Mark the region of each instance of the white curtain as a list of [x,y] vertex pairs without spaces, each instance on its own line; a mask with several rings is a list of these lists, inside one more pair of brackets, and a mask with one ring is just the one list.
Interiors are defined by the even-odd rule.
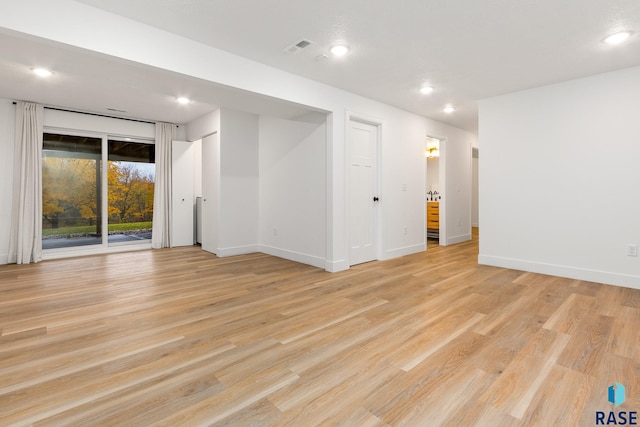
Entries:
[[41,174],[43,135],[43,106],[38,104],[23,102],[16,102],[14,158],[14,174],[12,202],[12,214],[8,263],[24,264],[41,261],[42,243],[42,181]]
[[171,163],[172,157],[171,152],[172,140],[175,138],[176,126],[168,123],[162,123],[158,122],[155,126],[155,162],[156,168],[154,190],[154,206],[153,215],[152,248],[156,249],[170,246],[170,232],[171,206],[172,202],[171,197],[172,190],[171,185]]

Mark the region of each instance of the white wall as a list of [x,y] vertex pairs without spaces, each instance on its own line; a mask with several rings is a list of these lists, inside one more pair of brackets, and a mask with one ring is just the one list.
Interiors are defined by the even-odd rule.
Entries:
[[481,233],[479,261],[484,264],[501,266],[580,279],[640,288],[640,258],[626,256],[627,243],[640,244],[640,200],[638,188],[640,157],[640,68],[636,67],[493,98],[480,102],[480,143],[482,147],[482,167],[479,172],[480,188],[480,225]]
[[198,140],[210,135],[219,130],[220,113],[219,109],[209,113],[208,113],[192,121],[185,126],[186,132],[186,139],[189,141],[193,141]]
[[324,268],[326,256],[326,169],[325,155],[327,127],[325,123],[294,121],[262,116],[260,122],[259,150],[260,154],[260,241],[263,252]]
[[[426,243],[424,229],[425,220],[424,187],[425,174],[424,153],[426,132],[424,119],[403,114],[379,111],[383,114],[374,114],[373,117],[382,117],[381,135],[382,141],[380,160],[378,167],[381,179],[380,201],[377,206],[380,211],[382,230],[382,259],[388,259],[426,250]],[[407,233],[403,234],[406,226]]]
[[[427,134],[446,139],[449,144],[476,144],[476,135],[362,97],[225,52],[185,38],[68,0],[59,0],[54,3],[44,0],[0,1],[0,24],[6,31],[22,33],[113,56],[121,60],[128,60],[180,73],[189,76],[305,105],[314,110],[331,112],[327,118],[327,142],[325,147],[326,171],[326,267],[330,272],[348,268],[348,233],[346,217],[346,195],[345,129],[346,111],[377,118],[382,121],[382,190],[380,207],[382,212],[383,259],[423,250],[425,246],[424,225],[424,141]],[[454,174],[470,164],[458,164],[458,159],[452,159],[453,165],[447,165],[447,170]],[[462,217],[469,216],[468,207],[456,202],[456,206],[468,211],[456,213]],[[194,140],[204,136],[186,133],[187,140]],[[57,26],[49,25],[50,16],[56,16]]]
[[[208,208],[204,209],[206,217],[201,220],[213,229],[211,236],[214,241],[206,245],[221,257],[259,251],[259,240],[258,223],[259,217],[258,116],[252,114],[225,109],[220,109],[194,120],[185,126],[187,138],[191,140],[204,139],[196,145],[195,162],[200,164],[194,168],[194,179],[200,181],[194,186],[197,191],[206,193]],[[203,145],[217,142],[216,146],[207,151],[211,154],[211,158],[203,158]],[[217,131],[217,137],[210,136]]]
[[[203,188],[202,184],[203,176],[203,162],[202,151],[203,138],[219,131],[220,123],[220,111],[216,110],[202,116],[183,126],[185,133],[185,139],[193,142],[194,163],[193,168],[194,190],[194,197],[203,197]],[[194,227],[197,227],[197,218],[195,218]],[[196,230],[194,230],[194,237],[196,234]],[[194,207],[194,216],[196,211]]]
[[13,171],[15,112],[15,107],[10,100],[0,99],[0,264],[6,264],[8,260],[9,243],[11,224],[11,204],[13,180]]
[[[194,186],[194,196],[204,198],[203,181],[204,177],[210,177],[213,182],[209,183],[208,207],[203,206],[203,212],[214,212],[216,218],[219,218],[219,195],[220,191],[219,170],[219,140],[211,135],[220,131],[220,109],[204,115],[183,126],[185,130],[186,140],[194,142],[194,168],[193,172]],[[217,219],[213,220],[210,219],[208,223],[203,225],[203,230],[207,227],[212,227],[213,232],[207,235],[216,242],[206,242],[202,244],[209,249],[217,250],[218,246],[218,231],[219,227]],[[217,145],[207,152],[211,154],[213,158],[207,161],[203,158],[203,144],[213,144]],[[213,166],[217,169],[214,171],[210,170]],[[208,165],[203,165],[206,161]],[[208,169],[203,171],[203,167]]]
[[219,135],[220,151],[220,207],[219,256],[225,256],[258,251],[259,236],[258,227],[259,214],[258,151],[258,116],[251,114],[221,108],[220,113],[220,131]]

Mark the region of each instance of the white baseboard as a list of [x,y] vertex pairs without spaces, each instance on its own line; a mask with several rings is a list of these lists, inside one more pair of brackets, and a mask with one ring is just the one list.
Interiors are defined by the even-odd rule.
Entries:
[[447,245],[450,245],[460,243],[471,240],[471,234],[464,234],[462,235],[450,237],[447,238]]
[[340,260],[338,261],[325,261],[325,264],[324,269],[329,272],[333,273],[347,270],[349,269],[349,265],[347,261],[345,260]]
[[515,259],[486,255],[478,255],[478,263],[480,264],[512,269],[573,279],[631,288],[640,289],[640,276],[634,276],[610,272],[566,266]]
[[323,258],[315,256],[288,250],[277,248],[265,245],[261,245],[259,251],[264,253],[270,255],[289,260],[309,265],[320,268],[325,269],[326,265],[326,260]]
[[0,265],[8,264],[8,254],[0,254]]
[[247,246],[242,246],[223,248],[218,248],[216,254],[219,258],[239,255],[243,255],[252,253],[261,252],[259,245],[245,245]]
[[414,245],[394,249],[390,250],[384,252],[382,260],[386,260],[400,257],[420,252],[424,252],[426,250],[426,246],[425,242],[420,244]]

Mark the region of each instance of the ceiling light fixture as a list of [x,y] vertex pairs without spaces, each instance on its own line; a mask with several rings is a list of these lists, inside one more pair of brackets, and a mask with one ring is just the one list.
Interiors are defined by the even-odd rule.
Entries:
[[429,86],[423,86],[420,90],[421,93],[425,95],[431,94],[433,91],[434,90],[433,87]]
[[425,157],[426,157],[430,159],[439,157],[439,149],[436,147],[430,147],[425,150]]
[[603,42],[608,44],[615,45],[620,44],[626,41],[632,34],[632,32],[628,31],[621,31],[623,32],[618,32],[613,34],[606,37],[602,40]]
[[452,105],[448,105],[444,107],[443,111],[448,114],[453,113],[455,111],[455,107],[451,106]]
[[425,152],[425,157],[430,158],[434,158],[439,157],[439,140],[432,138],[427,138],[427,142]]
[[44,78],[49,77],[53,74],[50,70],[43,68],[35,68],[31,70],[33,71],[32,72],[38,76]]
[[175,100],[180,104],[185,105],[190,103],[190,100],[188,98],[184,97],[179,97]]
[[339,44],[332,47],[331,46],[330,52],[335,56],[340,57],[346,55],[350,50],[349,46],[343,44]]

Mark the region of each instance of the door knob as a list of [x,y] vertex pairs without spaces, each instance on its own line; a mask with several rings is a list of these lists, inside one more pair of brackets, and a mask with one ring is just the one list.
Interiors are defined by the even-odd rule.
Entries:
[[374,196],[373,199],[374,202],[378,202],[379,200],[379,198]]

